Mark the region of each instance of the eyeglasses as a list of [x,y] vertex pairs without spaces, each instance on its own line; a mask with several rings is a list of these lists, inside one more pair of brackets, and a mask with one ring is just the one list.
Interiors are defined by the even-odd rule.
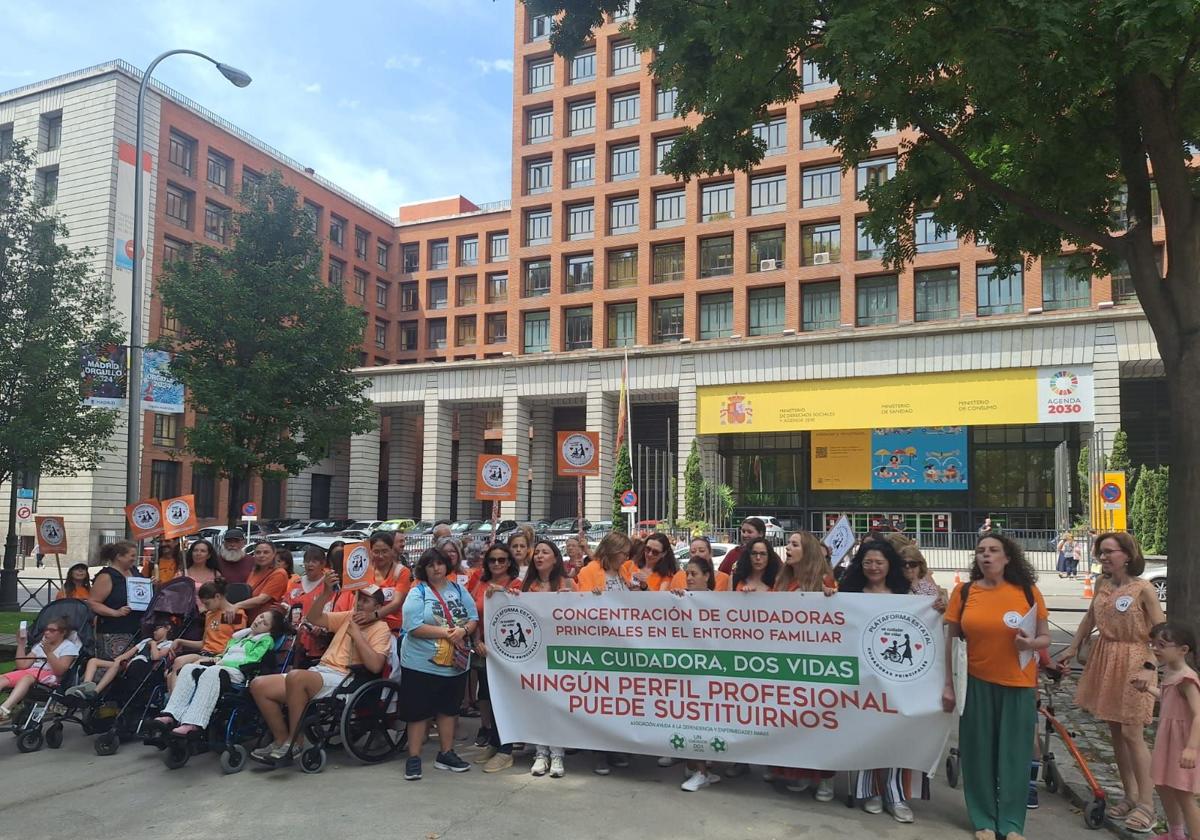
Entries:
[[1120,549],[1115,549],[1113,550],[1098,550],[1097,555],[1102,557],[1109,556],[1116,554],[1124,554],[1125,552]]
[[767,551],[751,551],[749,557],[758,557],[765,558],[769,556]]
[[903,566],[908,569],[919,569],[922,564],[916,561],[906,561]]
[[659,556],[663,553],[661,549],[654,547],[650,546],[646,546],[643,550],[645,554],[652,556]]
[[486,559],[489,564],[507,564],[509,559],[505,556],[498,556],[496,557],[490,557]]

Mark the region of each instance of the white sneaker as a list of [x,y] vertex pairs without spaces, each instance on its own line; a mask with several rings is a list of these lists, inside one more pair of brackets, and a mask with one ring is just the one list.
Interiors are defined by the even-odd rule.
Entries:
[[873,796],[863,801],[862,807],[865,812],[872,814],[880,814],[883,810],[883,804],[881,796]]
[[914,815],[911,807],[904,803],[888,803],[886,809],[898,823],[914,823]]
[[678,763],[679,763],[680,759],[668,756],[664,756],[657,759],[657,765],[664,768],[673,766]]
[[802,792],[808,789],[811,785],[811,780],[806,778],[792,781],[786,785],[786,789],[793,792]]
[[830,777],[828,778],[822,778],[819,783],[815,795],[815,799],[820,802],[829,802],[833,800],[835,795],[834,786],[834,779]]
[[543,755],[537,755],[532,765],[531,774],[538,777],[543,776],[546,774],[549,767],[549,762],[547,757]]
[[563,758],[559,756],[552,756],[550,763],[550,767],[549,774],[551,778],[562,778],[565,774]]
[[694,792],[710,785],[721,781],[721,777],[716,774],[709,774],[701,771],[697,771],[681,784],[681,789],[690,792]]

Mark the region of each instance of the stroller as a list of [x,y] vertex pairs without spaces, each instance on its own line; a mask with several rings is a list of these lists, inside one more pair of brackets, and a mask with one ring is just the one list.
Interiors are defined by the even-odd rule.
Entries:
[[[110,756],[118,751],[120,743],[141,736],[145,721],[159,711],[165,700],[165,672],[170,660],[162,659],[155,662],[134,662],[104,696],[87,701],[83,722],[84,731],[89,734],[100,732],[93,745],[97,756]],[[203,629],[203,625],[196,602],[195,582],[187,577],[173,579],[161,587],[151,601],[141,621],[139,638],[150,638],[156,626],[165,623],[171,626],[170,639],[200,640]]]
[[47,716],[51,709],[66,709],[65,690],[77,682],[87,659],[94,655],[95,642],[92,612],[87,602],[75,599],[65,599],[52,602],[40,610],[29,630],[27,642],[30,649],[41,640],[47,624],[54,619],[64,619],[69,625],[80,644],[81,652],[54,688],[38,684],[31,688],[22,705],[20,714],[14,716],[14,723],[7,727],[17,738],[18,752],[27,753],[40,750],[44,744],[53,749],[61,747],[63,738],[63,722],[82,723],[80,718],[69,712]]

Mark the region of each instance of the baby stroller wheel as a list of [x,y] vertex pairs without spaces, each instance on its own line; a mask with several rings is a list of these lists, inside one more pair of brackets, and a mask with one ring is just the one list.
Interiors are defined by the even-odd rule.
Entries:
[[1106,805],[1105,800],[1093,799],[1084,807],[1083,812],[1084,821],[1087,828],[1094,830],[1101,828],[1104,825]]
[[952,788],[957,788],[960,777],[960,757],[957,748],[951,748],[945,762],[945,770],[947,783]]
[[118,751],[120,743],[115,733],[111,731],[100,735],[93,742],[95,753],[99,756],[104,757],[114,755]]
[[1044,759],[1043,768],[1043,781],[1047,791],[1051,793],[1057,793],[1061,786],[1060,781],[1060,776],[1054,758],[1051,756]]
[[186,743],[180,740],[171,739],[173,740],[167,744],[163,754],[163,759],[165,766],[169,769],[177,769],[182,767],[188,762],[190,755],[188,747]]
[[63,723],[57,722],[50,725],[47,729],[44,735],[45,744],[51,749],[59,749],[63,743]]
[[240,744],[235,744],[220,753],[219,762],[222,773],[227,774],[232,774],[240,772],[245,768],[248,757],[248,752],[245,747]]
[[41,749],[43,745],[44,737],[40,727],[20,733],[17,738],[17,747],[19,752],[24,753],[28,753],[37,751]]
[[323,748],[317,747],[309,747],[302,752],[300,756],[300,762],[302,771],[310,774],[320,773],[325,767],[327,760],[327,753]]

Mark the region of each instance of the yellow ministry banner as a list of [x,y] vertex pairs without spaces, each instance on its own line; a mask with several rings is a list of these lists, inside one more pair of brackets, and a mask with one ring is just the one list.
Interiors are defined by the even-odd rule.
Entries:
[[698,389],[698,434],[712,434],[910,427],[963,426],[1093,421],[1094,410],[1092,366],[1076,365],[916,374],[733,385],[705,386]]
[[870,429],[854,430],[814,431],[811,440],[812,490],[824,490],[869,489],[872,461],[871,452],[872,434]]

